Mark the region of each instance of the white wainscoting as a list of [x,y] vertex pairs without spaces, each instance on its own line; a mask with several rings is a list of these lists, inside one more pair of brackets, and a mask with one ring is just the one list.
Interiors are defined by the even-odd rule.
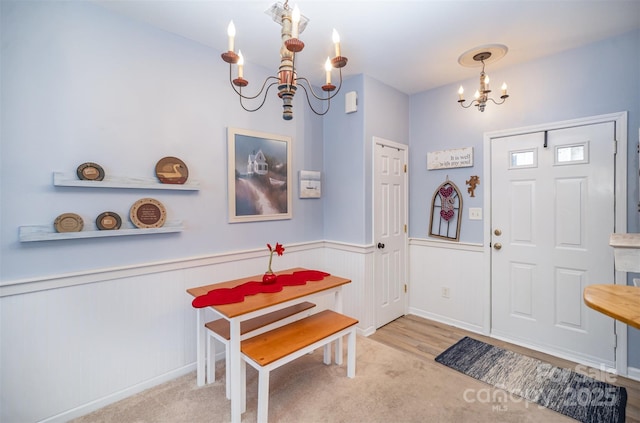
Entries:
[[[483,249],[481,245],[419,239],[411,239],[409,243],[409,313],[479,333],[483,333],[483,326],[485,322],[486,286],[484,267]],[[448,290],[448,298],[443,297],[444,289]]]
[[[0,286],[0,330],[2,337],[0,348],[0,385],[2,389],[1,422],[62,422],[80,416],[168,380],[195,370],[195,312],[191,306],[192,297],[185,292],[188,288],[264,272],[267,261],[267,249],[263,249],[145,265],[20,281],[6,282]],[[344,312],[360,320],[360,333],[369,333],[373,326],[372,257],[373,247],[320,241],[288,246],[285,255],[274,259],[274,269],[298,267],[321,269],[354,280],[344,291]],[[318,304],[321,310],[332,303],[328,300]]]

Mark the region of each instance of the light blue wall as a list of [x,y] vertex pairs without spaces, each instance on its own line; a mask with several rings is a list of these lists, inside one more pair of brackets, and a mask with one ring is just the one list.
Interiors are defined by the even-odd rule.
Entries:
[[[295,99],[294,120],[287,123],[281,119],[281,103],[272,89],[264,109],[251,114],[242,110],[228,82],[228,66],[217,51],[157,29],[121,17],[85,1],[14,2],[2,0],[2,80],[1,177],[0,280],[5,281],[189,257],[261,247],[268,242],[291,243],[323,239],[323,200],[300,200],[297,195],[299,170],[323,170],[322,118],[310,114],[301,95]],[[227,224],[227,147],[226,130],[228,126],[291,136],[293,156],[293,219],[269,222]],[[52,223],[60,213],[77,212],[89,225],[101,211],[114,210],[126,219],[131,205],[142,197],[155,197],[166,206],[169,218],[184,220],[186,229],[183,233],[79,240],[19,243],[18,226]],[[154,177],[155,162],[167,155],[180,157],[189,167],[191,179],[200,181],[201,191],[195,192],[63,188],[51,186],[53,171],[74,172],[79,164],[89,161],[100,163],[109,175]],[[251,81],[249,88],[258,88],[268,71],[248,65],[244,75]]]
[[365,151],[364,158],[365,190],[364,205],[365,212],[364,225],[368,229],[366,243],[376,242],[373,238],[373,212],[372,208],[373,182],[373,136],[403,144],[409,144],[409,96],[402,93],[370,77],[365,77],[365,90],[367,94],[365,98]]
[[361,106],[356,113],[345,114],[344,97],[346,93],[354,91],[358,94],[358,103],[361,105],[365,98],[363,76],[359,75],[344,80],[338,99],[323,120],[324,146],[323,157],[325,169],[323,176],[324,218],[324,238],[337,241],[358,243],[363,244],[366,238],[363,221],[364,209],[364,184],[363,159],[364,149],[363,140],[364,112]]
[[[393,88],[365,75],[357,75],[346,80],[340,94],[341,101],[324,119],[324,134],[325,194],[325,238],[335,241],[372,244],[372,137],[378,137],[408,145],[409,133],[408,117],[409,113],[409,97]],[[357,112],[345,114],[344,95],[354,90],[357,95]]]
[[[460,82],[411,96],[410,125],[411,153],[410,164],[410,233],[412,237],[424,238],[428,236],[430,203],[434,190],[448,177],[463,191],[464,207],[484,207],[483,188],[483,132],[514,128],[624,111],[628,111],[628,232],[638,232],[640,216],[637,210],[638,198],[638,129],[640,125],[640,30],[527,63],[492,72],[490,65],[487,70],[495,87],[499,87],[504,79],[509,85],[510,97],[505,104],[498,106],[490,103],[483,114],[474,109],[462,109],[456,101]],[[427,152],[461,147],[474,147],[474,167],[466,168],[426,171]],[[461,241],[476,243],[485,242],[481,221],[469,221],[465,213],[461,228]],[[629,329],[629,366],[640,367],[640,331]],[[475,192],[476,198],[467,197],[465,181],[472,175],[481,176],[481,184]],[[478,76],[470,69],[470,79],[462,82],[468,93],[475,90]]]

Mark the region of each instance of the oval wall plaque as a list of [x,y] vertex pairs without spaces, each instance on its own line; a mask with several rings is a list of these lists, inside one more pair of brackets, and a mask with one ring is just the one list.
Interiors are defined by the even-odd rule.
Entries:
[[186,182],[189,173],[186,164],[178,158],[174,157],[163,157],[156,165],[155,172],[160,182],[168,184],[183,184]]

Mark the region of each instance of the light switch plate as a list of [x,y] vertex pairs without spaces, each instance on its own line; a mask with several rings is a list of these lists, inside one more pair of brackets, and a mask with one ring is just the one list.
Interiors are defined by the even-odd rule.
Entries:
[[482,208],[469,208],[469,220],[482,220]]

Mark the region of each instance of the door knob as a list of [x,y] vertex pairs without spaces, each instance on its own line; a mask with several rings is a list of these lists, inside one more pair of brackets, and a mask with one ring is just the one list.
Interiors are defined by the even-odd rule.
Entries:
[[383,243],[378,243],[377,246],[378,249],[383,249],[385,246],[385,244]]
[[495,242],[494,247],[496,250],[500,250],[502,247],[501,243],[496,243]]

